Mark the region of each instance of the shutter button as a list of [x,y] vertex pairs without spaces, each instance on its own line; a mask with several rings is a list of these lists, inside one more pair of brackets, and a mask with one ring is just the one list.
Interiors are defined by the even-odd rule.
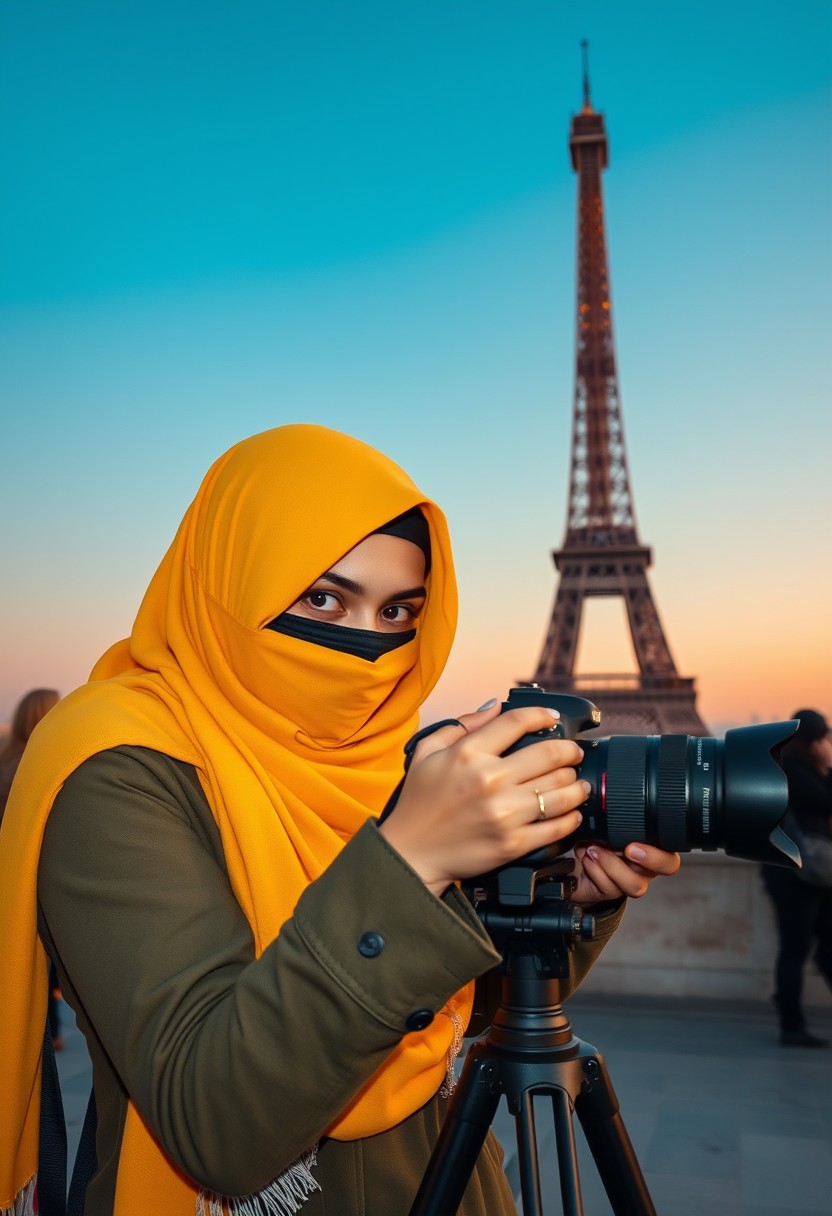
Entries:
[[378,956],[384,948],[384,939],[378,932],[365,932],[359,939],[357,944],[359,952],[366,958],[372,958]]

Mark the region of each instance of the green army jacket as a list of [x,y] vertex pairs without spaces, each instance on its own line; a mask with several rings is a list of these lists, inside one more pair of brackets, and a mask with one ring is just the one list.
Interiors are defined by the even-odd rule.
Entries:
[[[99,1169],[87,1192],[86,1216],[110,1216],[129,1094],[171,1160],[206,1190],[238,1196],[260,1190],[310,1147],[406,1033],[414,1015],[437,1010],[466,982],[491,970],[500,959],[467,899],[454,888],[437,900],[369,820],[322,876],[305,890],[290,920],[259,959],[255,959],[249,925],[231,890],[216,825],[194,768],[146,748],[123,747],[91,757],[65,782],[48,820],[39,867],[39,929],[89,1048],[98,1116],[97,1151]],[[396,1127],[361,1141],[321,1140],[313,1173],[320,1187],[303,1205],[303,1216],[406,1216],[448,1107],[439,1095]],[[465,1194],[459,1216],[509,1216],[515,1209],[495,1138],[490,1135]],[[578,985],[621,917],[620,909],[601,918],[596,939],[575,948],[570,989]],[[356,945],[369,932],[383,947],[369,957]]]

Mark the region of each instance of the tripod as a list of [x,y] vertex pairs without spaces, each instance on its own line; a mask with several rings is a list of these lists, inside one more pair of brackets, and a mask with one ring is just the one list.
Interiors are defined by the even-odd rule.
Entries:
[[539,850],[511,866],[477,881],[476,911],[504,959],[495,973],[501,976],[500,1003],[487,1034],[471,1046],[443,1126],[409,1216],[449,1216],[456,1212],[503,1094],[514,1115],[524,1216],[543,1216],[535,1121],[534,1098],[547,1095],[552,1102],[563,1216],[584,1216],[572,1114],[576,1112],[615,1216],[657,1216],[619,1112],[619,1106],[602,1058],[595,1048],[575,1038],[561,1004],[560,985],[570,972],[568,955],[576,940],[594,936],[594,919],[568,900],[574,889],[571,860],[552,861],[549,850]]

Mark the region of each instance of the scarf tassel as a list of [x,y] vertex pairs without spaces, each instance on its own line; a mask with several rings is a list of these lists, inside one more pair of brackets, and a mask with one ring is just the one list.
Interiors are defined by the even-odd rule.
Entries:
[[[317,1144],[260,1192],[240,1197],[226,1197],[200,1192],[197,1202],[197,1216],[295,1216],[312,1192],[322,1189],[310,1171],[316,1163]],[[35,1174],[17,1194],[11,1205],[0,1208],[0,1216],[37,1216],[35,1205],[37,1178]]]
[[37,1178],[35,1174],[18,1193],[10,1206],[0,1208],[0,1216],[36,1216],[35,1200]]
[[[236,1197],[221,1196],[213,1193],[200,1192],[197,1203],[197,1216],[293,1216],[300,1211],[311,1193],[322,1188],[310,1171],[316,1163],[317,1143],[309,1152],[299,1159],[261,1191],[246,1196]],[[20,1209],[24,1216],[28,1216],[28,1209]],[[13,1216],[17,1216],[16,1208]]]

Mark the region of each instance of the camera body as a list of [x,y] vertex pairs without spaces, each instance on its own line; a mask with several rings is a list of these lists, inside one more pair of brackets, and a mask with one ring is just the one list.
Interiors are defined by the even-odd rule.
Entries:
[[559,712],[561,719],[552,727],[526,735],[509,749],[507,755],[540,739],[553,738],[578,739],[582,732],[598,727],[602,719],[601,711],[588,699],[570,694],[549,693],[536,684],[529,684],[511,689],[501,707],[501,712],[529,706],[544,706]]
[[630,842],[650,843],[669,851],[722,850],[735,857],[793,867],[801,866],[798,848],[781,827],[788,800],[786,779],[778,760],[783,746],[798,728],[795,720],[730,729],[724,739],[680,735],[588,737],[583,733],[601,726],[601,712],[590,700],[570,694],[549,693],[535,684],[511,689],[500,710],[506,712],[531,705],[558,710],[560,718],[552,727],[522,736],[504,755],[553,737],[578,740],[585,754],[577,774],[591,786],[579,830],[561,844],[567,850],[575,842],[598,841],[620,851]]

